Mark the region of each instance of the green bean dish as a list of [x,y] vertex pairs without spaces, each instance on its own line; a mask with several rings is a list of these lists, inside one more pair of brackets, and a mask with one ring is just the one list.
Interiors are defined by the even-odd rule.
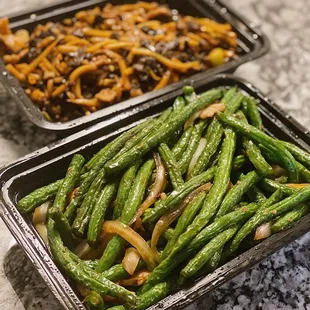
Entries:
[[187,85],[183,90],[183,95],[176,98],[173,106],[168,108],[157,118],[145,121],[117,137],[88,159],[79,154],[74,154],[63,178],[38,189],[19,200],[18,208],[21,213],[31,215],[33,224],[51,252],[56,264],[71,281],[74,289],[87,309],[142,310],[156,303],[172,292],[209,273],[262,240],[290,227],[309,211],[310,187],[310,154],[289,142],[276,139],[265,133],[257,101],[235,87],[211,89],[197,96],[193,87]]

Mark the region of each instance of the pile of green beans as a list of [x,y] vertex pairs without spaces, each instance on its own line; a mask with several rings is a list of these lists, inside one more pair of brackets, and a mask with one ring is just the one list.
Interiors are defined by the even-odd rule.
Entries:
[[[38,230],[44,240],[48,240],[48,245],[59,268],[76,284],[75,288],[86,308],[91,309],[146,309],[183,285],[211,272],[250,246],[293,225],[309,211],[310,189],[310,154],[292,143],[275,139],[264,132],[263,123],[256,100],[239,91],[237,87],[211,89],[198,96],[190,85],[183,88],[183,96],[177,97],[174,103],[157,118],[143,122],[105,145],[85,163],[85,158],[79,154],[74,155],[63,178],[36,190],[19,200],[17,207],[21,213],[32,215],[34,225],[44,225],[46,233]],[[224,108],[205,119],[200,119],[200,112],[215,103]],[[129,248],[136,248],[136,262],[128,259]],[[119,224],[120,230],[106,231],[107,224],[114,226]],[[169,220],[165,230],[158,232],[158,228]],[[262,233],[261,225],[269,228]],[[128,269],[128,261],[135,266]],[[126,229],[126,236],[120,232]]]

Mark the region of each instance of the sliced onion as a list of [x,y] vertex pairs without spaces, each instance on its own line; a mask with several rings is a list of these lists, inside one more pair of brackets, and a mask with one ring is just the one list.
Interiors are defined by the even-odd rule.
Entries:
[[284,175],[280,177],[274,179],[275,181],[281,184],[286,184],[288,180],[288,177]]
[[184,130],[188,129],[189,127],[193,126],[193,125],[195,121],[200,115],[201,111],[199,111],[197,112],[190,117],[185,123],[184,126]]
[[124,258],[122,261],[122,265],[125,270],[131,275],[133,275],[138,265],[140,259],[140,255],[138,251],[134,248],[131,247],[126,250]]
[[118,281],[118,284],[125,287],[128,286],[139,286],[143,285],[146,281],[150,274],[150,272],[145,270],[143,270],[138,272],[134,275],[134,276],[128,279],[126,279]]
[[225,111],[225,104],[221,103],[213,103],[201,111],[200,116],[201,119],[212,118],[217,112],[221,112]]
[[156,167],[156,173],[155,180],[151,187],[150,192],[147,197],[144,201],[140,206],[135,215],[129,224],[130,227],[133,223],[137,223],[135,225],[135,229],[138,229],[141,225],[142,224],[141,217],[145,210],[149,208],[151,205],[155,203],[156,199],[161,193],[165,189],[167,177],[166,179],[166,170],[164,165],[158,153],[153,154]]
[[271,235],[271,227],[270,223],[265,223],[261,225],[256,229],[254,240],[259,240],[267,238]]
[[43,223],[37,223],[36,225],[35,223],[35,228],[44,242],[47,246],[49,245],[48,238],[47,228],[45,224]]
[[205,138],[201,138],[198,146],[197,149],[193,155],[190,163],[189,166],[187,174],[188,175],[190,174],[197,161],[199,157],[203,151],[206,145],[206,141],[207,142]]
[[75,254],[80,258],[83,259],[92,249],[87,242],[87,240],[83,240],[82,242],[78,244],[75,250]]
[[79,243],[75,249],[75,254],[81,259],[85,259],[83,260],[90,259],[95,259],[101,257],[102,254],[104,250],[104,248],[102,244],[96,249],[91,248],[87,242],[87,240],[84,240],[80,243]]
[[310,186],[310,183],[298,183],[300,184],[294,183],[288,183],[284,185],[287,186],[291,188],[301,189],[305,187]]
[[123,223],[116,221],[106,221],[103,225],[103,232],[111,233],[119,235],[137,249],[143,259],[151,270],[157,266],[158,258],[154,252],[151,249],[146,241],[137,233],[131,228]]
[[284,175],[286,175],[286,170],[281,167],[278,165],[273,165],[272,167],[273,171],[273,175],[276,177],[280,177]]
[[69,202],[70,202],[75,198],[78,193],[79,189],[79,187],[78,187],[74,189],[73,190],[69,195]]
[[91,294],[91,290],[87,289],[83,284],[79,283],[77,283],[76,288],[77,290],[84,298]]
[[45,203],[44,203],[35,209],[34,213],[33,214],[32,221],[34,225],[37,224],[41,223],[45,223],[47,218],[47,213],[48,209],[51,205],[51,202],[47,202]]
[[163,192],[160,194],[160,200],[163,200],[167,198],[167,194]]
[[210,182],[199,187],[187,196],[183,202],[175,209],[169,213],[161,217],[156,224],[152,234],[151,243],[151,249],[155,252],[157,252],[157,244],[160,237],[163,233],[167,230],[171,223],[175,221],[175,219],[179,217],[190,202],[199,194],[203,191],[209,191],[212,185]]
[[[230,191],[234,186],[232,182],[230,181],[229,181],[226,192]],[[238,182],[237,181],[237,183],[238,183]]]

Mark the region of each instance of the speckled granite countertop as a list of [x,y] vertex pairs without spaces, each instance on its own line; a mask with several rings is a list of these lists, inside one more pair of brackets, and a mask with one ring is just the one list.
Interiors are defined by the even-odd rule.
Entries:
[[[310,20],[309,16],[310,4],[309,0],[259,0],[225,0],[253,22],[261,25],[264,32],[268,34],[271,39],[271,50],[267,55],[260,59],[240,67],[235,74],[248,80],[263,91],[266,95],[274,100],[310,130]],[[248,271],[243,273],[199,301],[187,308],[187,310],[206,309],[228,310],[255,309],[273,310],[278,309],[310,309],[310,232],[304,236],[257,265]],[[60,307],[20,248],[16,244],[4,224],[0,220],[0,310],[36,310],[40,309],[53,310],[58,310]],[[0,92],[0,165],[9,163],[20,157],[43,146],[57,137],[51,134],[47,134],[34,126],[24,117],[5,93]],[[0,0],[0,14],[3,15],[23,9],[27,9],[54,2],[51,0]]]

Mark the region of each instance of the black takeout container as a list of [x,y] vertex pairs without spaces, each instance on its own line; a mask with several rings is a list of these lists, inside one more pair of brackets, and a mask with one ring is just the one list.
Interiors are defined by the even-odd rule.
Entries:
[[[1,216],[7,226],[55,296],[65,309],[85,309],[65,278],[54,263],[47,249],[35,230],[28,216],[22,216],[16,208],[17,200],[37,188],[45,185],[63,176],[73,154],[77,152],[82,154],[88,158],[108,142],[124,131],[147,118],[152,118],[172,104],[174,98],[182,93],[181,88],[162,97],[140,105],[136,109],[118,115],[39,150],[3,168],[0,172],[1,194]],[[178,292],[169,296],[148,309],[179,309],[197,299],[258,262],[305,233],[309,230],[310,213],[289,229],[274,235],[230,261],[213,272]],[[207,79],[208,81],[201,80],[192,83],[198,94],[214,87],[224,87],[237,85],[241,90],[259,100],[260,102],[259,108],[262,115],[266,131],[275,136],[284,140],[290,141],[310,151],[310,136],[309,132],[258,91],[255,87],[241,79],[228,75],[221,75]]]
[[[217,73],[232,73],[238,66],[261,56],[269,50],[269,42],[265,35],[256,27],[241,17],[232,9],[228,7],[218,0],[161,0],[160,3],[168,3],[170,7],[176,9],[183,14],[201,16],[210,18],[222,23],[227,22],[231,24],[238,37],[238,49],[240,54],[239,58],[223,65],[194,75],[187,79],[188,82]],[[26,94],[17,79],[6,71],[4,64],[0,58],[0,80],[31,121],[38,126],[49,130],[62,131],[68,133],[72,133],[77,130],[116,114],[134,108],[142,103],[158,97],[164,94],[179,88],[182,82],[172,84],[160,90],[147,93],[141,96],[112,105],[95,112],[90,115],[81,117],[71,121],[63,123],[54,123],[46,120],[39,109]],[[95,0],[81,1],[81,0],[62,1],[62,2],[39,10],[21,14],[10,17],[10,24],[13,32],[22,28],[30,30],[40,23],[45,23],[49,21],[58,21],[68,17],[72,17],[77,11],[91,8],[98,5],[103,7],[106,3],[121,4],[135,2],[130,0],[122,1],[114,0],[116,1]]]

